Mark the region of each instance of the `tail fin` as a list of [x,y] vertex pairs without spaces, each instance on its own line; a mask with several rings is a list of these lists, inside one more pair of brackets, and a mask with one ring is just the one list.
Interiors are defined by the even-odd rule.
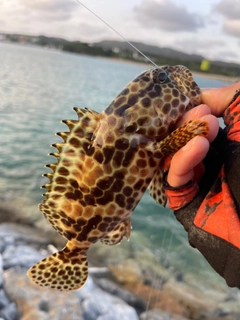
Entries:
[[37,284],[44,287],[49,287],[61,291],[69,291],[78,289],[84,285],[87,279],[88,275],[88,266],[86,254],[86,251],[80,251],[80,248],[76,248],[72,250],[70,250],[67,245],[63,250],[53,254],[50,256],[42,260],[36,264],[28,270],[28,276]]

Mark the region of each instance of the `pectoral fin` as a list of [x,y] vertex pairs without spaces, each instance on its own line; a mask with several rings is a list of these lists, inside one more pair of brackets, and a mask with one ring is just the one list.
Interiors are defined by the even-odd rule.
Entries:
[[154,157],[158,158],[162,158],[167,155],[173,155],[181,148],[185,145],[193,138],[196,136],[206,136],[209,131],[208,123],[206,121],[196,120],[191,120],[186,122],[171,133],[164,139],[156,143],[150,143],[145,149],[152,152]]

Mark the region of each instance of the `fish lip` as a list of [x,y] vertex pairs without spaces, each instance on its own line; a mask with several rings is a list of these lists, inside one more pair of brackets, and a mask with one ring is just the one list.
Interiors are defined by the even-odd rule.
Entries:
[[169,127],[167,132],[161,135],[153,137],[149,137],[147,136],[146,138],[152,141],[154,140],[155,143],[161,142],[163,140],[176,129],[176,123],[184,114],[198,105],[199,105],[194,99],[187,97],[189,98],[189,102],[186,106],[184,111],[183,114],[179,115],[181,116],[179,117],[173,121]]
[[186,107],[185,110],[184,114],[198,105],[193,99],[190,99],[190,101]]
[[181,117],[187,112],[197,106],[197,105],[191,98],[188,104],[187,104],[183,113],[180,117],[175,120],[169,127],[167,132],[159,136],[155,136],[154,139],[155,142],[157,143],[163,140],[176,129],[176,124]]
[[173,131],[174,131],[174,129],[172,130],[168,130],[170,131],[160,136],[156,136],[154,137],[154,141],[157,143],[163,140]]

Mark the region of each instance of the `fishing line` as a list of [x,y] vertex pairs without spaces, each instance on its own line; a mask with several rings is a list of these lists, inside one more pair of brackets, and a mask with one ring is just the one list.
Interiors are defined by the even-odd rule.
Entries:
[[82,6],[91,13],[102,22],[107,26],[119,36],[128,44],[139,53],[146,59],[156,67],[158,67],[158,65],[156,64],[142,52],[135,46],[129,41],[121,34],[115,29],[99,16],[95,13],[89,8],[81,2],[79,0],[75,0],[76,2]]
[[[151,288],[147,302],[146,309],[147,310],[151,309],[150,308],[150,304],[156,306],[159,299],[160,293],[161,290],[164,283],[164,277],[163,274],[159,281],[157,278],[157,271],[155,271],[154,275],[151,282]],[[167,229],[165,226],[164,231],[164,232],[160,246],[160,252],[159,257],[160,259],[159,261],[162,266],[164,267],[166,266],[164,266],[167,260],[168,251],[169,251],[172,240],[173,232],[171,232],[171,237],[169,241],[168,247],[166,251],[167,251],[165,256],[163,258],[163,252],[161,252],[163,250],[165,241],[167,236]],[[156,282],[158,282],[157,287],[155,284],[155,290],[156,288],[159,292],[155,297],[155,303],[151,303],[153,290],[155,281]],[[171,212],[169,209],[166,218],[169,218],[171,213]],[[147,316],[146,314],[146,316],[145,319]]]
[[[77,0],[74,0],[92,14],[103,23],[119,36],[121,38],[130,46],[139,53],[152,64],[156,67],[158,67],[158,65],[156,64],[148,57],[135,46],[129,41],[121,34],[114,28],[110,25],[104,20],[89,8],[83,3],[81,1]],[[151,299],[153,288],[153,284],[156,280],[156,271],[152,280],[152,284],[147,303],[146,310],[146,311],[149,310]],[[165,227],[164,237],[163,235],[162,244],[160,245],[160,249],[163,249],[163,247],[166,237],[166,229]],[[171,234],[171,238],[169,241],[167,252],[168,253],[169,248],[170,250],[170,245],[172,241],[172,232]],[[163,278],[162,278],[158,286],[160,290],[163,284]],[[157,303],[158,297],[160,293],[159,291],[159,293],[156,297],[156,299],[155,305]],[[170,211],[169,209],[168,215],[170,215]],[[166,261],[167,256],[166,254],[165,261]]]

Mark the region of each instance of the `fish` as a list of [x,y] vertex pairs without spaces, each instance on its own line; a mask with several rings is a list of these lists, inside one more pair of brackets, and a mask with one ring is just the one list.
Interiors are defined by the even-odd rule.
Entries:
[[57,232],[67,240],[66,246],[60,251],[53,254],[37,263],[29,269],[28,276],[38,285],[62,291],[70,291],[82,288],[88,276],[87,249],[98,241],[108,245],[115,245],[121,242],[123,237],[130,238],[131,226],[131,215],[143,195],[148,188],[151,195],[159,205],[165,206],[167,201],[162,182],[164,172],[162,164],[164,157],[175,153],[196,135],[206,136],[209,131],[207,122],[198,120],[191,120],[174,130],[174,126],[184,113],[201,103],[200,90],[191,73],[184,65],[170,66],[154,67],[145,71],[132,80],[101,113],[88,109],[74,108],[77,115],[77,120],[63,120],[70,131],[56,133],[62,138],[62,142],[53,144],[57,151],[51,154],[56,158],[58,162],[47,165],[52,171],[44,175],[50,180],[43,186],[46,190],[45,198],[39,206],[41,212]]

